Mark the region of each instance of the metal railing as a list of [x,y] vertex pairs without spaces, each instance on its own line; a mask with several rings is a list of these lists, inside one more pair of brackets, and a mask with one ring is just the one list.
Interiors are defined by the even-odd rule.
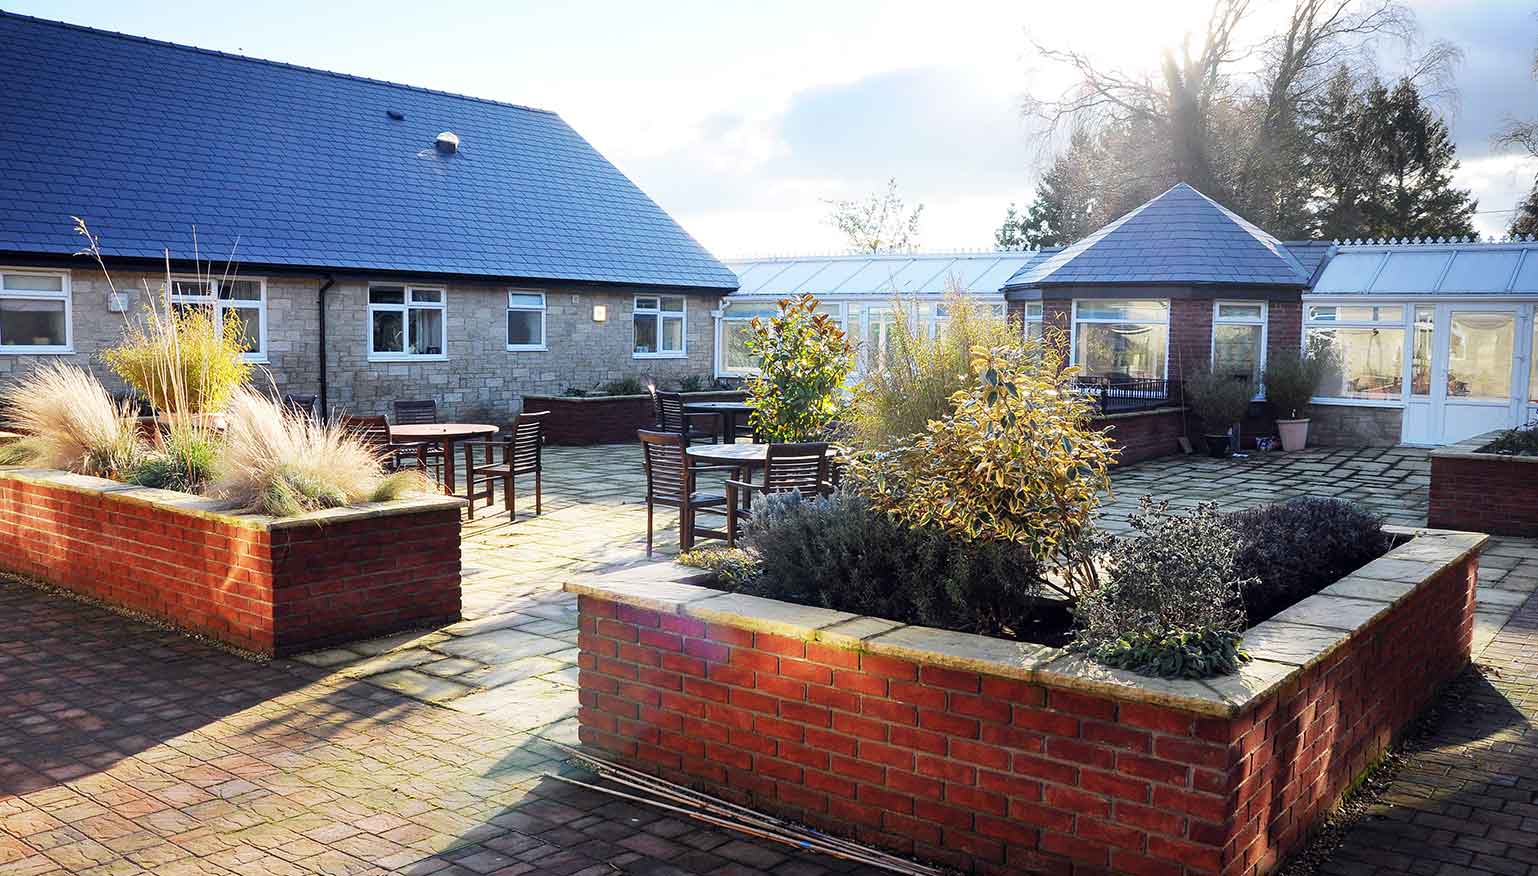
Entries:
[[1172,398],[1178,396],[1179,382],[1162,379],[1146,378],[1118,378],[1079,376],[1075,381],[1077,388],[1094,399],[1098,411],[1102,414],[1113,414],[1149,410],[1169,405]]

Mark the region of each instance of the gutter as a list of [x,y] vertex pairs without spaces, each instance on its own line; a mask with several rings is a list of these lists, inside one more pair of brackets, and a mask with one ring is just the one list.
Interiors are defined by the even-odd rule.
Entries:
[[326,311],[327,291],[336,283],[333,274],[327,273],[318,291],[317,301],[318,311],[318,339],[319,343],[318,360],[318,402],[319,416],[324,419],[329,419],[327,364],[327,315]]

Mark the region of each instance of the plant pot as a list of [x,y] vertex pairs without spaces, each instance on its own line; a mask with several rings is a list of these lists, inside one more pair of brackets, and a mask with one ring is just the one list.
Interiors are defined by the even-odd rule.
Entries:
[[1287,452],[1301,451],[1305,448],[1310,420],[1306,418],[1302,419],[1277,420],[1276,423],[1283,450]]
[[1226,458],[1231,455],[1230,438],[1226,433],[1217,435],[1204,435],[1210,458]]

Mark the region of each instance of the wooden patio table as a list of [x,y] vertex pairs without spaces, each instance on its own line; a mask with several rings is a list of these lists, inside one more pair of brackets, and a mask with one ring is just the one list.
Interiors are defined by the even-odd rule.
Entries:
[[[437,423],[433,424],[416,424],[394,425],[390,427],[391,438],[417,442],[428,442],[440,444],[444,451],[443,474],[445,495],[456,496],[456,466],[454,450],[456,443],[491,436],[499,432],[499,427],[486,424],[458,423]],[[473,448],[467,443],[464,447],[465,466],[468,473],[472,462],[471,455]]]
[[755,407],[744,401],[689,402],[682,407],[686,413],[712,413],[720,415],[721,429],[721,440],[723,444],[733,444],[736,440],[736,425],[739,417],[745,417],[751,414]]

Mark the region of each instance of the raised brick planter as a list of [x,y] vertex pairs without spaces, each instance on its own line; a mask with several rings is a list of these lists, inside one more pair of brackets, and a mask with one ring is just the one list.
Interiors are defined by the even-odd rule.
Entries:
[[[550,411],[544,422],[544,435],[548,443],[559,445],[585,446],[601,444],[635,443],[637,429],[654,428],[656,420],[651,395],[572,397],[562,396],[528,395],[523,397],[523,409],[529,412]],[[684,394],[689,402],[740,401],[747,395],[740,391],[713,391]]]
[[426,497],[338,509],[285,519],[222,512],[218,503],[193,496],[47,470],[0,467],[0,569],[55,585],[251,651],[279,656],[418,626],[460,619],[460,498]]
[[1145,411],[1121,413],[1100,417],[1092,421],[1091,428],[1098,429],[1110,428],[1111,445],[1121,450],[1115,464],[1123,465],[1180,453],[1179,438],[1185,434],[1184,407],[1169,407]]
[[1245,645],[1255,658],[1239,675],[1204,681],[1162,681],[1107,669],[1056,649],[954,633],[710,590],[686,583],[692,570],[651,566],[566,588],[580,595],[580,731],[583,742],[671,779],[876,845],[977,873],[1261,874],[1272,871],[1469,658],[1480,534],[1423,534],[1323,592],[1249,631]]
[[1433,526],[1507,535],[1530,537],[1538,536],[1538,457],[1511,456],[1476,452],[1492,441],[1498,433],[1492,432],[1430,452],[1431,475],[1428,523]]

